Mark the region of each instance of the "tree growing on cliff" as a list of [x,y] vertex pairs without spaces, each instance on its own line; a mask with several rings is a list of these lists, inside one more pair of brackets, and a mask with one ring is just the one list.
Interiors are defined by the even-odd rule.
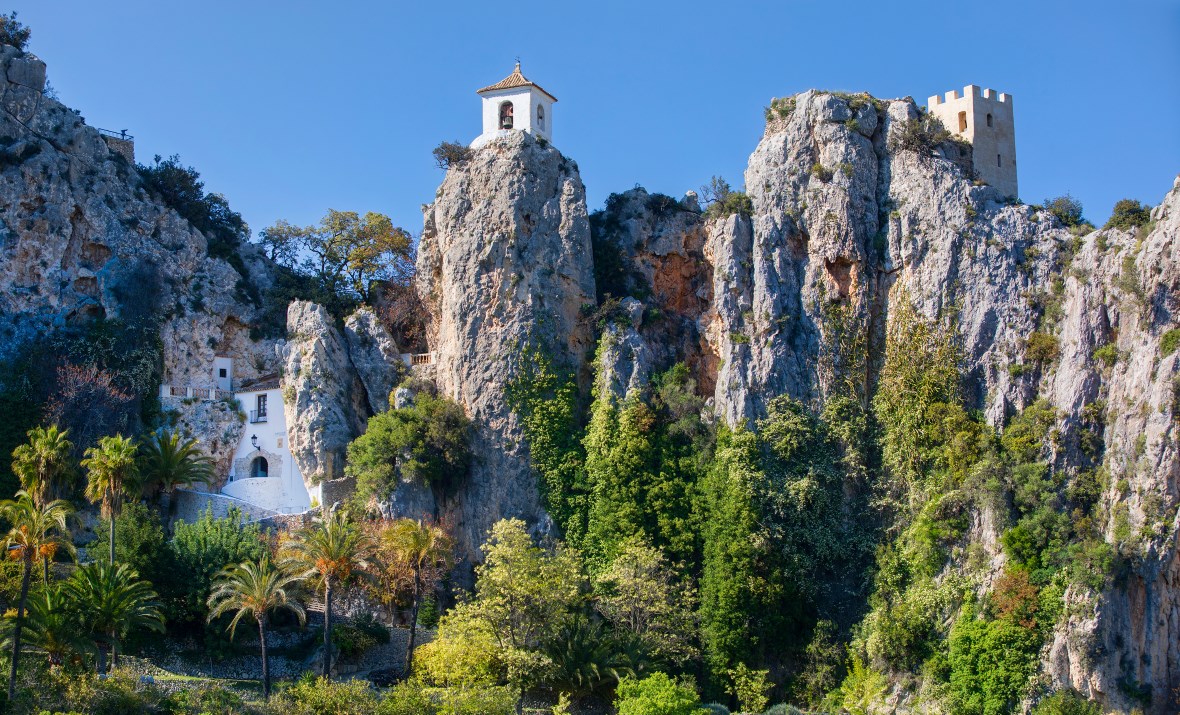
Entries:
[[433,486],[445,497],[466,474],[471,460],[471,424],[462,407],[449,399],[422,392],[416,396],[412,405],[402,408],[393,408],[370,419],[366,431],[349,445],[345,473],[357,480],[356,500],[364,505],[387,498],[400,478]]
[[354,211],[329,210],[317,225],[301,227],[282,220],[260,232],[259,241],[271,258],[313,282],[321,295],[318,302],[331,304],[336,299],[369,301],[372,282],[380,280],[405,284],[413,273],[414,251],[412,238],[408,232],[394,225],[388,215],[372,212],[361,215]]
[[26,48],[31,36],[31,30],[17,19],[17,12],[14,11],[7,15],[0,14],[0,44],[9,45],[15,47],[23,52]]

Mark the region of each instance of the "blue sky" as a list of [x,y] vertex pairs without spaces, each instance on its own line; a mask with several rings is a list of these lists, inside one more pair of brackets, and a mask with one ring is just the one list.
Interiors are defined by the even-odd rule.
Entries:
[[1022,198],[1032,204],[1068,191],[1083,202],[1087,217],[1101,223],[1119,197],[1158,203],[1180,169],[1180,3],[1172,1],[1068,2],[802,2],[455,2],[162,1],[24,0],[8,3],[33,30],[31,49],[48,63],[50,81],[66,104],[79,110],[91,125],[134,133],[139,160],[175,153],[202,173],[208,188],[223,193],[256,231],[280,219],[312,224],[329,208],[381,211],[416,234],[421,228],[420,204],[430,201],[442,176],[429,153],[442,139],[469,141],[480,132],[479,101],[473,90],[507,76],[519,54],[526,75],[560,98],[553,116],[554,144],[579,164],[592,211],[611,193],[638,185],[677,196],[719,174],[739,185],[749,155],[759,141],[768,100],[814,87],[918,99],[973,83],[1014,95]]

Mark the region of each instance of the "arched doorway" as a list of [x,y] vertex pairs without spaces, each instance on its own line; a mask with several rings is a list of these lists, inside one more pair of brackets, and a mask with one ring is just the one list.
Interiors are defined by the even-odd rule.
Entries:
[[254,459],[251,465],[250,473],[252,478],[265,478],[269,476],[269,465],[266,458],[259,456]]
[[507,101],[500,104],[499,115],[499,129],[513,129],[513,106],[512,102]]

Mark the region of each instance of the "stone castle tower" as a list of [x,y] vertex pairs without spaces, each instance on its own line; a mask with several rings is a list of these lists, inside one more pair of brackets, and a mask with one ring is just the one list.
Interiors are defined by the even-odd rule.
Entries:
[[945,97],[933,96],[928,99],[928,110],[941,120],[948,129],[972,144],[974,169],[978,177],[1007,196],[1018,197],[1017,170],[1012,96],[969,84],[961,94],[957,91],[946,92]]
[[552,108],[557,99],[538,85],[523,77],[518,61],[512,73],[501,81],[476,91],[482,98],[483,133],[472,142],[472,148],[477,148],[504,132],[523,131],[552,142]]

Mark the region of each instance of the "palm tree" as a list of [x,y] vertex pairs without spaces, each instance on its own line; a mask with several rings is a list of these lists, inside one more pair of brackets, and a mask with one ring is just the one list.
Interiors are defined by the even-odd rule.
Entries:
[[258,563],[247,562],[228,567],[221,572],[207,601],[210,612],[208,616],[209,622],[231,611],[236,612],[228,627],[232,640],[239,622],[246,614],[256,619],[259,630],[264,701],[269,699],[270,683],[266,644],[266,628],[269,612],[278,609],[286,609],[294,612],[302,625],[306,620],[305,612],[299,604],[289,599],[287,589],[291,584],[299,580],[298,576],[271,564],[269,558],[265,557]]
[[322,676],[330,679],[331,653],[331,617],[333,588],[348,578],[352,572],[367,565],[366,557],[369,549],[368,541],[363,532],[348,520],[346,511],[337,511],[329,513],[315,525],[305,530],[284,549],[283,554],[287,565],[302,579],[312,579],[324,595],[324,624],[323,641],[324,656]]
[[68,539],[61,538],[67,533],[67,520],[72,508],[68,503],[60,500],[38,507],[30,495],[23,490],[18,492],[15,500],[0,501],[0,514],[11,526],[5,537],[4,545],[10,559],[21,561],[23,565],[21,587],[12,639],[12,651],[8,690],[9,699],[13,696],[21,644],[21,638],[33,564],[36,558],[51,558],[59,547],[73,548]]
[[215,474],[213,461],[201,451],[197,441],[192,439],[182,439],[180,433],[161,430],[152,434],[141,447],[138,466],[142,491],[146,494],[160,493],[167,502],[170,509],[172,490],[177,487],[191,487],[196,484],[212,482]]
[[85,493],[86,498],[93,503],[101,502],[103,516],[109,520],[109,537],[110,563],[115,564],[115,522],[122,509],[122,504],[128,488],[137,473],[136,458],[137,448],[133,440],[119,435],[102,437],[98,446],[87,449],[82,464],[90,473]]
[[449,568],[452,555],[452,543],[445,530],[437,525],[405,518],[392,522],[380,532],[378,548],[387,568],[405,575],[410,583],[411,607],[411,628],[406,663],[406,673],[411,673],[416,637],[416,629],[420,604],[425,591],[433,588],[436,581]]
[[[93,651],[93,645],[78,627],[79,616],[68,591],[63,584],[56,584],[42,589],[31,595],[28,602],[26,643],[32,651],[44,654],[51,668],[59,667],[71,657]],[[10,647],[12,635],[10,628],[3,646]]]
[[55,424],[47,428],[37,427],[27,432],[28,442],[19,446],[13,451],[12,471],[20,478],[22,486],[32,497],[38,506],[42,506],[56,499],[68,498],[70,489],[73,485],[74,472],[70,468],[69,459],[73,445],[68,438],[68,430],[60,430]]
[[164,619],[157,601],[158,596],[149,582],[139,578],[137,572],[126,564],[111,564],[94,562],[80,567],[66,584],[69,595],[78,605],[89,633],[98,648],[97,674],[106,672],[106,655],[108,651],[112,653],[111,666],[117,665],[117,651],[121,636],[136,628],[145,628],[158,632],[164,632]]

